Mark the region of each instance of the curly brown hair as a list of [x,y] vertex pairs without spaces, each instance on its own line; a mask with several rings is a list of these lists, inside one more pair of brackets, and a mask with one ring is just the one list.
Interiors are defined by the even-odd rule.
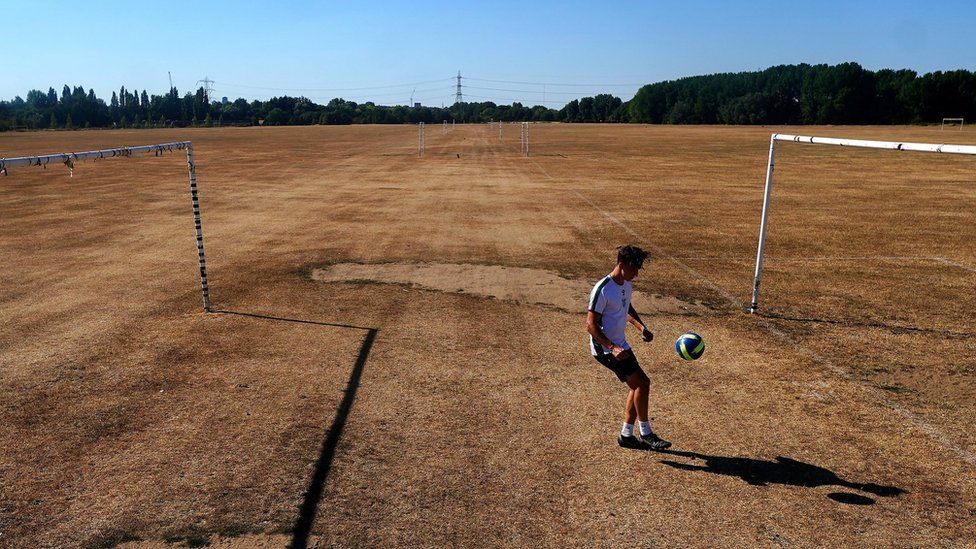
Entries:
[[640,269],[649,255],[649,253],[639,247],[632,245],[624,245],[617,248],[617,263],[624,263]]

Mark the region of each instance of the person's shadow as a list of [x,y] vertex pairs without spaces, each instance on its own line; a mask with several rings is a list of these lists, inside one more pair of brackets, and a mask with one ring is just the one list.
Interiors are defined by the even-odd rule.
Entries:
[[[699,471],[722,475],[739,477],[750,485],[765,486],[772,484],[780,484],[812,488],[823,486],[839,486],[844,488],[857,490],[884,497],[893,497],[907,492],[902,488],[871,483],[856,483],[844,479],[828,469],[789,458],[780,456],[771,461],[750,458],[715,456],[689,452],[662,449],[661,453],[704,461],[703,465],[666,460],[660,462],[676,469],[691,471]],[[875,502],[872,498],[855,493],[845,492],[835,492],[827,495],[831,499],[843,503],[861,505],[871,505]]]

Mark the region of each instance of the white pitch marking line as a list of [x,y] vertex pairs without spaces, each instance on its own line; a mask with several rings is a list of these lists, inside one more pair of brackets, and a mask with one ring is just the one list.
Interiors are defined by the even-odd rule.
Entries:
[[[926,256],[824,256],[776,257],[767,255],[764,261],[783,262],[816,262],[839,261],[889,261],[893,262],[906,261],[919,261],[938,262],[963,268],[968,268],[940,257]],[[755,261],[755,256],[673,256],[676,260],[715,260],[738,261]]]
[[976,268],[971,267],[963,264],[940,257],[933,257],[932,259],[937,261],[946,265],[955,267],[971,272],[976,273]]
[[[799,342],[761,317],[755,317],[759,326],[775,337],[790,344],[796,349],[840,377],[853,382],[853,386],[860,389],[893,411],[900,415],[943,447],[954,452],[965,462],[976,468],[976,456],[957,445],[937,427],[931,425],[918,415],[904,407],[891,401],[876,388],[859,383],[848,370],[836,365],[832,361],[805,347]],[[744,304],[723,288],[654,244],[642,239],[638,233],[608,212],[605,211],[576,189],[571,189],[573,193],[589,204],[589,205],[636,238],[645,242],[659,255],[673,262],[691,275],[722,295],[731,304],[739,310],[745,310]],[[534,158],[529,158],[549,180],[556,181]]]
[[[976,273],[976,268],[938,256],[817,256],[795,257],[776,257],[766,256],[764,261],[774,263],[805,263],[855,261],[915,262],[933,262],[971,272]],[[726,261],[739,262],[746,261],[750,262],[755,261],[755,257],[743,256],[672,256],[671,259],[689,261]]]

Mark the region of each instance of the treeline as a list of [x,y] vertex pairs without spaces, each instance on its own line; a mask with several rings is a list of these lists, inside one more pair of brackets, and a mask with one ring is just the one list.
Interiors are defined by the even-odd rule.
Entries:
[[255,100],[215,101],[201,88],[181,96],[175,87],[160,96],[123,87],[106,103],[89,88],[64,86],[59,96],[54,87],[45,92],[33,90],[10,101],[0,101],[0,131],[14,129],[132,128],[231,125],[393,124],[452,121],[471,123],[493,121],[588,122],[628,122],[664,124],[896,124],[938,122],[944,117],[976,118],[976,73],[964,70],[930,73],[920,76],[914,70],[866,70],[854,62],[837,65],[783,65],[760,71],[698,76],[646,85],[628,103],[607,93],[571,101],[559,110],[542,106],[500,105],[491,102],[459,103],[447,108],[374,105],[373,101],[360,104],[337,98],[322,106],[304,97],[276,97],[265,101]]
[[11,101],[0,101],[0,131],[14,129],[61,129],[117,127],[134,128],[235,125],[383,124],[459,122],[518,121],[605,122],[620,120],[624,104],[620,99],[606,94],[574,100],[559,110],[538,106],[528,107],[516,102],[511,105],[499,105],[492,102],[459,103],[447,108],[394,106],[383,106],[368,102],[360,104],[337,97],[323,106],[303,97],[276,97],[266,101],[238,99],[234,101],[210,101],[202,87],[181,97],[175,87],[162,95],[149,95],[147,91],[121,89],[113,94],[108,103],[96,96],[93,90],[64,85],[60,96],[52,87],[46,92],[31,90],[25,99],[18,97]]
[[128,90],[124,87],[113,93],[109,104],[97,97],[91,88],[86,92],[82,86],[71,88],[65,84],[60,95],[51,87],[46,93],[39,90],[30,90],[25,99],[18,97],[11,101],[0,101],[0,130],[11,129],[69,129],[95,127],[156,127],[205,123],[212,123],[211,116],[215,106],[208,102],[202,88],[195,93],[180,97],[175,87],[163,95],[149,95],[147,91]]
[[628,104],[628,121],[645,123],[688,124],[902,124],[939,122],[944,117],[963,117],[969,120],[976,119],[976,73],[965,70],[928,73],[920,76],[913,70],[866,70],[855,62],[836,65],[782,65],[759,71],[697,76],[643,86]]

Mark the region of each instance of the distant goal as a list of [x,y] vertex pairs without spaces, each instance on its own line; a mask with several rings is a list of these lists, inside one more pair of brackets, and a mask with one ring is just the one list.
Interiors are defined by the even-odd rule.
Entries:
[[957,126],[960,131],[964,128],[964,118],[942,118],[941,130],[945,130],[947,126],[951,128]]

